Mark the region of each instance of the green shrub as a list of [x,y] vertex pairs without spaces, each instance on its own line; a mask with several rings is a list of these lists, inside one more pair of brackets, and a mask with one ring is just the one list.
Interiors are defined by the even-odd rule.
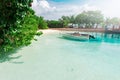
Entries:
[[41,32],[37,32],[35,35],[39,36],[44,33],[40,31]]
[[35,15],[34,16],[34,11],[30,8],[32,0],[22,0],[24,1],[20,0],[0,0],[0,57],[3,54],[5,54],[10,51],[21,46],[29,45],[30,44],[32,39],[34,39],[34,35],[35,35],[38,29],[38,22]]
[[44,18],[40,16],[39,18],[38,16],[38,28],[41,29],[48,29],[47,23],[45,22]]
[[64,26],[63,22],[54,20],[50,20],[52,21],[47,21],[48,27],[51,28],[63,28]]
[[34,36],[36,33],[38,29],[37,21],[34,17],[34,15],[30,14],[29,15],[25,17],[23,21],[22,21],[17,25],[15,29],[7,30],[8,31],[6,35],[7,36],[3,36],[4,38],[1,44],[0,45],[1,45],[0,50],[1,52],[0,53],[5,53],[14,49],[15,48],[19,47],[20,46],[28,45],[32,42],[31,41],[34,37]]

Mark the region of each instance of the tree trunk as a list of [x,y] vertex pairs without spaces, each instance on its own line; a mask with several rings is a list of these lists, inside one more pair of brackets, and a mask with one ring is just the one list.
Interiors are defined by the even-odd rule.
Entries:
[[116,29],[115,28],[115,26],[113,24],[112,30]]

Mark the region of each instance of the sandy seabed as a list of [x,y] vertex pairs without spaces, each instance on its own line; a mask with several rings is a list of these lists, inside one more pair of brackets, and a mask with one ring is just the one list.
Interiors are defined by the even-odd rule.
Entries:
[[[117,46],[115,45],[104,43],[105,44],[98,43],[76,42],[63,39],[59,38],[59,30],[61,33],[61,30],[48,29],[44,30],[40,30],[38,31],[42,31],[44,34],[36,38],[38,39],[37,41],[33,41],[31,45],[22,48],[16,52],[17,54],[12,55],[11,58],[13,58],[12,60],[7,62],[3,63],[0,64],[0,80],[120,80],[120,63],[118,63],[120,55],[119,53],[120,47],[120,45],[117,44]],[[51,33],[55,33],[56,34],[51,34]],[[18,59],[17,57],[18,55]]]

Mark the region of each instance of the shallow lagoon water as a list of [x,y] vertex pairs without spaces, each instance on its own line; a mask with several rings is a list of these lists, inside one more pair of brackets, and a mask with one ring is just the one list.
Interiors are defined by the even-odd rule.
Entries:
[[[20,58],[9,61],[8,62],[0,63],[0,80],[120,80],[120,62],[119,64],[120,58],[120,46],[119,39],[117,42],[112,39],[110,38],[108,39],[104,37],[100,37],[103,39],[100,41],[88,41],[84,42],[71,40],[61,38],[59,32],[55,32],[53,33],[45,34],[41,35],[43,36],[37,37],[37,41],[33,41],[33,42],[30,46],[24,47],[17,51],[17,54],[13,54],[12,56],[14,57],[17,56],[21,56]],[[100,38],[99,35],[98,38]]]

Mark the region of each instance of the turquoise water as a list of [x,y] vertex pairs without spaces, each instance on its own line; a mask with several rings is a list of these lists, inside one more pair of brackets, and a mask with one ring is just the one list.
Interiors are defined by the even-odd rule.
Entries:
[[0,80],[120,80],[120,44],[118,36],[120,35],[113,35],[115,37],[111,37],[112,35],[106,35],[98,33],[97,34],[93,33],[90,33],[95,36],[100,40],[98,41],[87,41],[85,42],[70,40],[62,38],[58,31],[54,33],[44,34],[43,35],[39,37],[35,37],[39,40],[37,41],[33,41],[33,42],[30,46],[21,48],[21,49],[17,51],[17,54],[13,54],[12,57],[21,56],[21,57],[17,59],[13,59],[9,61],[2,63],[0,63]]

